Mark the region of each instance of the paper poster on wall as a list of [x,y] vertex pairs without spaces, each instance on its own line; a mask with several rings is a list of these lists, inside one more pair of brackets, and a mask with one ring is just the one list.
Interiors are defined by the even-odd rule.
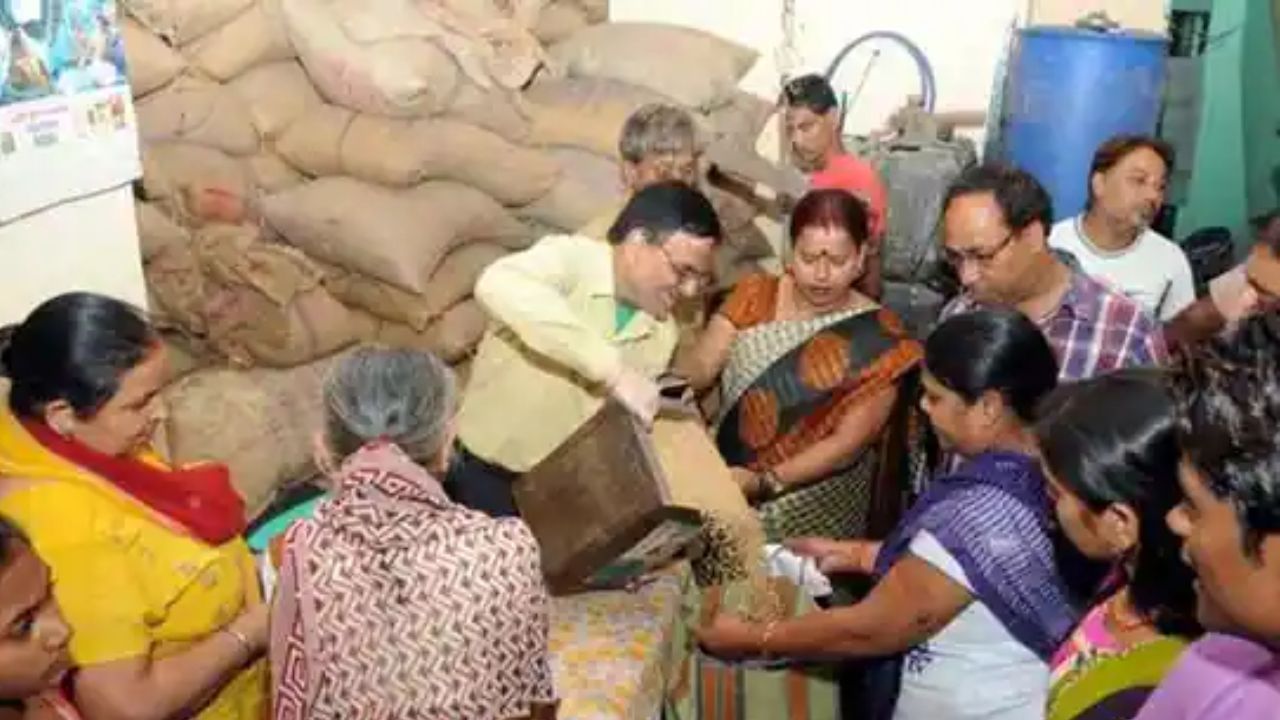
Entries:
[[135,117],[131,100],[115,0],[0,0],[0,223],[58,203],[122,185],[138,177],[141,173]]

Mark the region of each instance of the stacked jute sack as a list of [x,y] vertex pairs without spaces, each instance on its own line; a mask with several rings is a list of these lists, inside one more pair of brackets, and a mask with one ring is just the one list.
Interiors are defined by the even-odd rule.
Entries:
[[[320,422],[319,380],[337,352],[366,339],[429,350],[463,365],[487,326],[484,312],[470,296],[477,276],[495,259],[528,246],[546,232],[573,231],[621,200],[615,153],[625,116],[646,102],[669,101],[693,110],[708,140],[729,137],[750,148],[771,110],[768,103],[735,90],[755,53],[704,33],[669,26],[604,23],[605,3],[584,0],[122,0],[124,39],[143,141],[144,171],[137,212],[152,308],[171,335],[187,376],[170,389],[169,443],[178,460],[212,457],[230,461],[253,512],[262,508],[282,483],[311,473],[310,441]],[[753,228],[754,207],[713,192],[732,241],[718,262],[726,279],[769,252],[768,242]],[[284,422],[260,410],[266,406],[291,408]]]

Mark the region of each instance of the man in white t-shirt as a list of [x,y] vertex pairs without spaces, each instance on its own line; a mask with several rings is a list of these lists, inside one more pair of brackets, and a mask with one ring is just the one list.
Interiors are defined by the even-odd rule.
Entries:
[[1099,147],[1093,159],[1089,179],[1089,200],[1084,213],[1054,224],[1049,240],[1051,247],[1072,254],[1085,272],[1111,285],[1140,303],[1154,316],[1163,321],[1171,319],[1196,299],[1191,267],[1182,249],[1175,243],[1152,230],[1150,225],[1163,203],[1167,178],[1173,164],[1173,150],[1159,139],[1142,136],[1119,136],[1109,140]]

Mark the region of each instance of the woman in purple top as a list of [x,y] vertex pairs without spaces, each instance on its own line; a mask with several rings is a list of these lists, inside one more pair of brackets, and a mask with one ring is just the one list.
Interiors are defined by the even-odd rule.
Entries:
[[1044,335],[1021,312],[992,310],[956,316],[942,323],[926,341],[923,408],[944,445],[967,458],[956,471],[937,478],[885,542],[810,540],[795,545],[797,552],[818,557],[822,569],[875,575],[877,584],[863,602],[768,624],[755,624],[723,614],[698,633],[705,650],[726,657],[778,655],[790,658],[885,658],[870,664],[867,705],[847,709],[861,718],[907,720],[1042,720],[1049,673],[1046,661],[1075,623],[1076,613],[1059,577],[1049,533],[1049,509],[1031,426],[1034,407],[1056,385],[1057,363]]
[[1179,408],[1179,422],[1186,453],[1179,474],[1186,500],[1169,514],[1169,526],[1183,538],[1183,556],[1197,574],[1197,616],[1210,634],[1193,644],[1140,713],[1139,720],[1274,720],[1280,717],[1280,366],[1280,315],[1272,313],[1248,320],[1233,339],[1193,348],[1174,371],[1172,384]]

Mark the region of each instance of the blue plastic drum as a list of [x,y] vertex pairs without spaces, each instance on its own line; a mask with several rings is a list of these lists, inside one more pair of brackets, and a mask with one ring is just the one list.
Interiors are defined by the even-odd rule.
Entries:
[[1032,27],[1021,30],[1010,61],[1002,137],[1004,160],[1034,174],[1047,188],[1053,199],[1056,220],[1072,216],[1083,210],[1088,194],[1088,173],[1093,154],[1101,143],[1118,134],[1154,134],[1161,108],[1166,64],[1166,39],[1153,34],[1123,33],[1061,27]]

